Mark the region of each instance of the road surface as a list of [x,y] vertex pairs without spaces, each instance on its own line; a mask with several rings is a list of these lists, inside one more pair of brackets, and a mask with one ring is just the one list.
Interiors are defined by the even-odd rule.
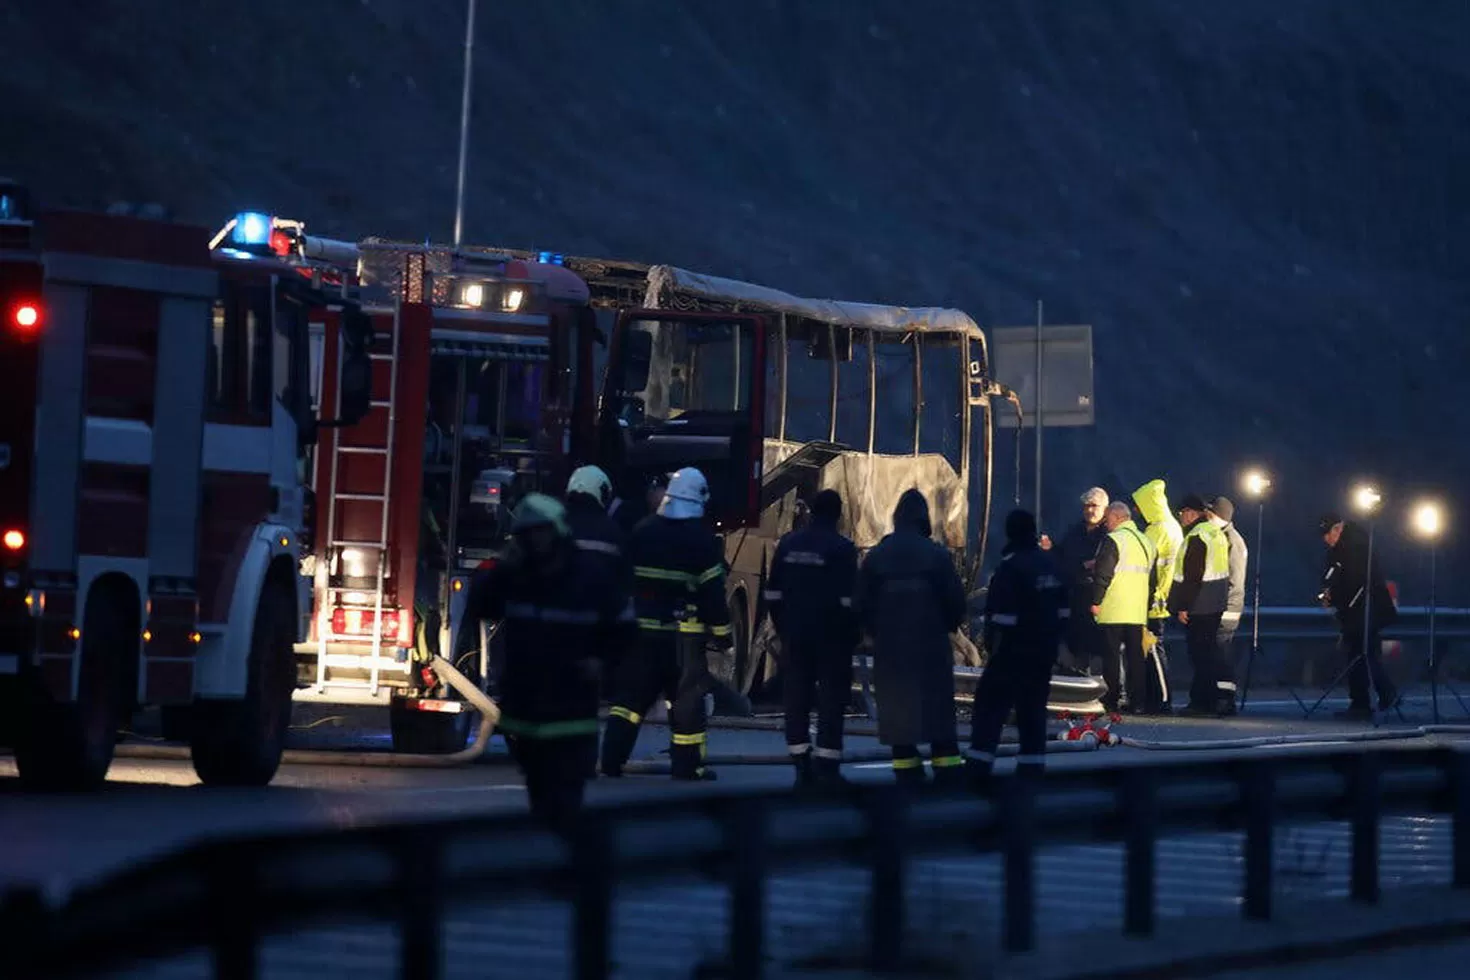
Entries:
[[[289,765],[273,786],[253,792],[200,788],[187,762],[120,759],[108,787],[96,797],[42,797],[19,792],[7,758],[0,756],[0,833],[9,844],[0,860],[0,882],[39,881],[56,897],[74,885],[200,837],[293,827],[344,826],[433,814],[462,814],[524,808],[519,779],[503,757],[451,770]],[[688,977],[693,963],[720,960],[727,913],[723,888],[698,880],[625,889],[618,897],[615,951],[624,977]],[[550,901],[454,910],[446,931],[449,976],[485,976],[487,962],[526,978],[569,976],[568,909]],[[960,857],[915,863],[910,873],[913,942],[940,954],[993,949],[1001,872],[992,857]],[[770,884],[770,953],[785,963],[860,943],[867,890],[864,870],[842,868],[780,877]],[[1122,858],[1116,845],[1056,848],[1042,855],[1038,870],[1042,942],[1073,931],[1121,925]],[[1159,913],[1164,918],[1235,909],[1242,871],[1239,834],[1207,834],[1164,841],[1159,851]],[[392,976],[396,938],[391,927],[308,933],[271,942],[266,957],[268,977]],[[1346,895],[1348,844],[1343,824],[1324,824],[1283,832],[1277,839],[1277,882],[1281,894]],[[1119,726],[1138,739],[1175,742],[1310,733],[1326,740],[1372,726],[1292,718],[1289,704],[1256,701],[1250,716],[1225,723],[1173,719]],[[1383,876],[1384,887],[1448,881],[1449,826],[1438,819],[1391,819],[1384,823]],[[785,786],[791,781],[788,767],[776,765],[724,765],[719,783],[679,787],[659,775],[597,781],[589,792],[593,805],[638,798]],[[371,717],[317,708],[299,712],[294,748],[366,747],[385,741]],[[780,754],[783,740],[776,730],[716,730],[711,753]],[[1179,752],[1119,747],[1053,757],[1055,767],[1148,763]],[[199,976],[205,967],[197,957],[129,976]],[[850,779],[890,780],[885,763],[848,765]],[[667,733],[651,729],[640,742],[639,756],[656,755]],[[849,739],[849,750],[876,752],[876,740],[860,734]],[[1427,718],[1411,707],[1407,724],[1394,719],[1383,728],[1406,730]],[[1195,748],[1190,758],[1223,753]]]

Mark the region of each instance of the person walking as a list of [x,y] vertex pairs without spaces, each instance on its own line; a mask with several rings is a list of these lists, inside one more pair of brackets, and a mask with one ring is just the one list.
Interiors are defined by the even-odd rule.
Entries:
[[1108,688],[1102,704],[1110,712],[1120,711],[1125,700],[1131,713],[1142,713],[1146,706],[1148,672],[1143,639],[1156,577],[1156,554],[1152,544],[1137,527],[1128,504],[1120,500],[1112,502],[1106,511],[1104,523],[1108,533],[1099,547],[1093,573],[1093,603],[1090,610],[1102,633],[1104,654],[1104,680]]
[[636,628],[634,609],[624,581],[591,556],[575,547],[563,504],[543,494],[529,494],[516,506],[510,522],[511,542],[502,558],[478,573],[480,587],[472,589],[461,631],[477,629],[481,619],[503,623],[504,663],[500,683],[500,732],[505,735],[513,760],[524,776],[532,815],[556,833],[570,836],[597,750],[600,662],[608,653],[625,647]]
[[1035,518],[1030,512],[1018,509],[1008,514],[1005,524],[1006,541],[999,565],[990,579],[987,591],[984,637],[989,656],[976,690],[966,765],[973,784],[981,792],[987,791],[1005,717],[1014,709],[1020,743],[1016,774],[1023,779],[1041,774],[1045,765],[1046,715],[1052,669],[1058,654],[1070,608],[1068,592],[1053,556],[1039,547]]
[[936,783],[952,786],[963,782],[963,757],[959,754],[954,703],[953,657],[950,637],[964,622],[967,610],[964,590],[948,550],[933,540],[928,503],[919,489],[910,489],[901,496],[893,515],[893,531],[869,552],[858,573],[858,610],[862,626],[872,639],[880,743],[891,747],[895,777],[903,785],[921,785],[927,781],[918,746],[928,744]]
[[1223,664],[1218,641],[1221,621],[1227,602],[1229,585],[1228,544],[1223,534],[1207,519],[1205,501],[1192,493],[1181,504],[1179,517],[1184,526],[1184,537],[1168,607],[1185,629],[1187,649],[1193,670],[1189,701],[1183,713],[1199,716],[1216,716],[1233,713],[1235,709],[1235,686],[1232,667]]
[[717,685],[707,666],[706,643],[729,649],[731,630],[725,593],[726,575],[722,541],[703,522],[709,495],[708,482],[699,470],[685,467],[672,475],[658,512],[640,522],[628,541],[627,556],[633,567],[635,605],[639,632],[636,649],[624,660],[613,680],[613,696],[604,733],[600,769],[605,776],[619,777],[634,747],[642,719],[661,694],[669,703],[671,776],[677,780],[713,780],[716,774],[704,764],[707,743],[705,697]]
[[[841,784],[844,713],[851,697],[853,653],[860,637],[853,602],[857,582],[858,558],[854,543],[839,532],[843,500],[835,490],[820,491],[811,502],[809,525],[784,536],[777,545],[763,596],[781,643],[783,699],[786,741],[799,789]],[[810,727],[813,708],[817,714],[816,746],[812,746]]]
[[1340,647],[1352,668],[1348,674],[1350,706],[1336,715],[1347,720],[1370,720],[1373,716],[1371,694],[1376,689],[1380,711],[1391,710],[1399,705],[1399,693],[1384,669],[1381,659],[1381,631],[1397,620],[1397,609],[1375,553],[1370,562],[1368,534],[1359,524],[1345,521],[1334,512],[1321,518],[1318,526],[1327,549],[1322,592],[1324,603],[1335,610],[1340,632]]

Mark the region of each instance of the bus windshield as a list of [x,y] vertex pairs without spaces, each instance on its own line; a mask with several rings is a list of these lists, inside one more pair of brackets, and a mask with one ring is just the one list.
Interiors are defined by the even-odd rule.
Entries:
[[750,406],[756,334],[747,323],[667,320],[635,320],[626,325],[612,386],[619,418],[627,424],[666,423],[683,418],[747,412]]

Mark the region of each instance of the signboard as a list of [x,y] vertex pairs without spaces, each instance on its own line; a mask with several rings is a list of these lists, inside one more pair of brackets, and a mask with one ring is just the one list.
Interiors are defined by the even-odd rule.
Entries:
[[[1044,427],[1077,427],[1095,425],[1091,325],[1057,325],[1042,327],[1042,421]],[[988,332],[993,378],[1016,392],[1022,404],[1024,428],[1034,428],[1037,417],[1037,327],[995,327]],[[998,410],[994,417],[999,427],[1014,428],[1016,424],[1014,414]]]

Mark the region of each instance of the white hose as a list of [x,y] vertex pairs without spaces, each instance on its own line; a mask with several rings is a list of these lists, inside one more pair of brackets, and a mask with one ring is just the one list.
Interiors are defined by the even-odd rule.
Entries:
[[1301,744],[1325,744],[1399,740],[1423,738],[1438,734],[1470,735],[1470,725],[1428,725],[1405,729],[1383,730],[1329,734],[1315,734],[1311,733],[1231,739],[1192,741],[1158,741],[1119,736],[1119,744],[1138,749],[1170,751],[1244,749],[1271,746]]
[[[454,753],[438,754],[415,754],[365,751],[289,750],[283,753],[282,762],[296,764],[406,768],[431,768],[452,767],[475,762],[484,754],[495,727],[500,719],[500,710],[479,688],[443,657],[435,656],[431,663],[435,672],[457,691],[480,713],[480,724],[474,741],[466,748]],[[179,746],[148,744],[124,744],[117,747],[116,755],[128,758],[161,759],[189,761],[191,755],[189,749]]]

